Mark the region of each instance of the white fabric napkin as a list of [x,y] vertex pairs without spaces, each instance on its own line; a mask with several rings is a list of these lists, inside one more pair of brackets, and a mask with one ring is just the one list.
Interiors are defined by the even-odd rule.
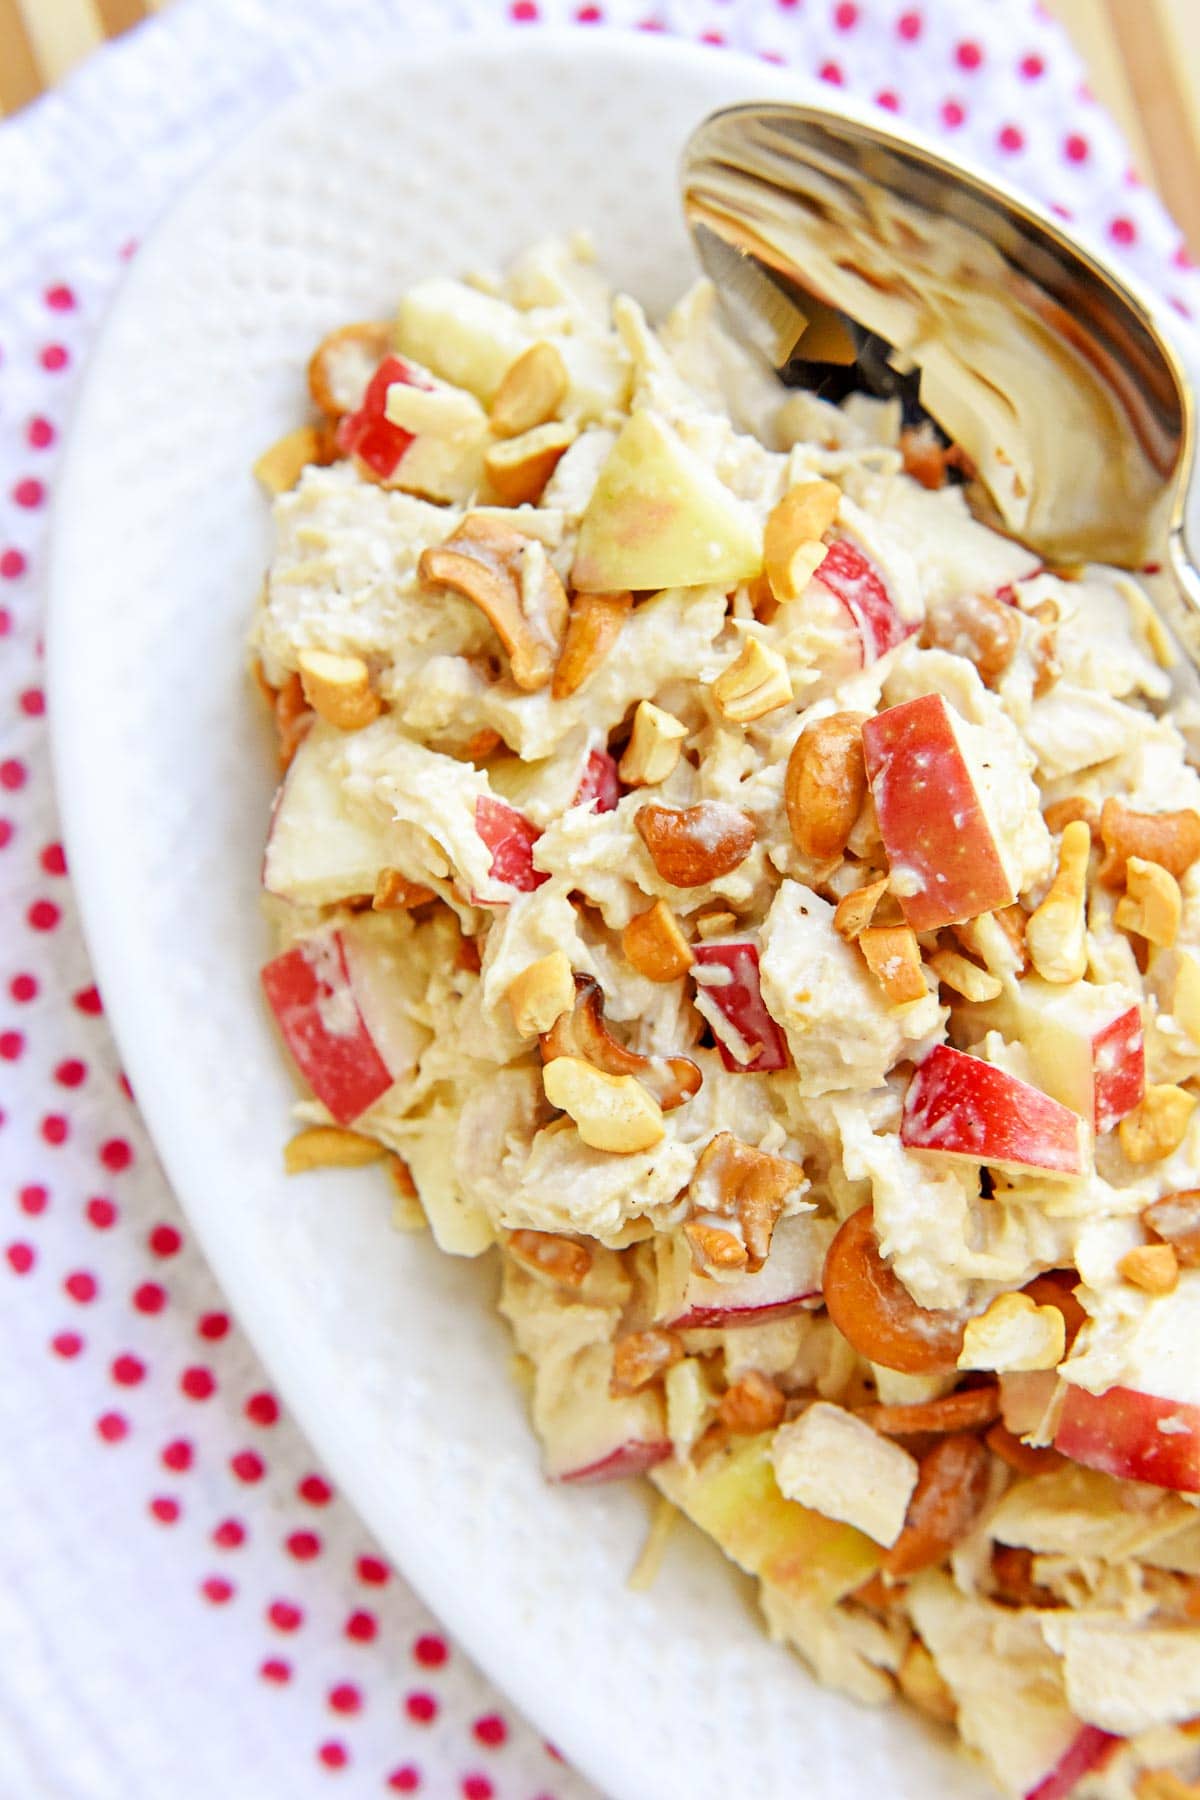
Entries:
[[1079,65],[1058,30],[1026,0],[471,0],[179,0],[153,22],[95,57],[64,88],[0,130],[0,1193],[0,1792],[5,1800],[295,1800],[336,1790],[506,1800],[578,1800],[588,1791],[484,1682],[382,1558],[286,1417],[193,1246],[120,1079],[118,1056],[94,994],[57,838],[41,692],[40,622],[57,449],[90,344],[137,241],[183,184],[281,97],[406,43],[450,31],[576,22],[582,42],[595,30],[657,26],[790,61],[945,134],[1084,222],[1184,310],[1200,305],[1200,287],[1159,204],[1127,177],[1125,151],[1111,124],[1081,91]]

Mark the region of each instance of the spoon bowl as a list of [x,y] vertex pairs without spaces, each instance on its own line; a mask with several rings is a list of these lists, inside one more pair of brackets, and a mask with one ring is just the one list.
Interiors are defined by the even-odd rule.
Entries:
[[978,517],[1026,543],[1055,568],[1099,560],[1132,570],[1169,564],[1176,580],[1157,584],[1157,598],[1193,665],[1200,665],[1200,581],[1185,541],[1185,501],[1194,463],[1194,396],[1181,359],[1140,297],[1039,210],[1009,190],[888,129],[810,105],[759,102],[712,113],[687,141],[680,170],[684,209],[700,259],[717,286],[734,331],[790,381],[836,398],[853,388],[918,404],[969,458],[968,500]]

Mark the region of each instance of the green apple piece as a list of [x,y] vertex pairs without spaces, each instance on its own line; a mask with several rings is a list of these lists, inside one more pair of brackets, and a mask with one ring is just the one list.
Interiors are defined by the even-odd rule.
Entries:
[[663,1492],[743,1570],[791,1596],[818,1605],[831,1605],[858,1587],[878,1570],[883,1551],[862,1533],[785,1498],[776,1482],[770,1459],[772,1433],[738,1441],[691,1470],[674,1463],[655,1470],[652,1477]]
[[486,406],[492,400],[508,368],[535,339],[526,319],[507,302],[448,278],[433,277],[413,285],[400,301],[394,335],[396,348],[443,380],[469,391]]
[[600,474],[581,522],[571,582],[575,590],[589,592],[648,590],[739,582],[759,574],[762,566],[762,530],[752,511],[724,486],[706,462],[690,449],[662,416],[648,409],[635,413],[624,426]]

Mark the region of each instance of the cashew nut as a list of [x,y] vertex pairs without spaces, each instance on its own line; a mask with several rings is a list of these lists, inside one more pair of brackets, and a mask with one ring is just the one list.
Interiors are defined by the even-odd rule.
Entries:
[[440,546],[424,550],[418,564],[421,580],[450,587],[478,606],[492,624],[509,655],[513,682],[525,691],[537,691],[551,680],[567,626],[568,606],[563,585],[539,541],[521,535],[494,518],[474,513],[468,514],[455,533]]
[[1065,826],[1061,839],[1058,869],[1047,895],[1027,921],[1026,942],[1031,961],[1038,974],[1051,983],[1066,984],[1081,979],[1087,967],[1086,889],[1092,836],[1085,820],[1075,820]]

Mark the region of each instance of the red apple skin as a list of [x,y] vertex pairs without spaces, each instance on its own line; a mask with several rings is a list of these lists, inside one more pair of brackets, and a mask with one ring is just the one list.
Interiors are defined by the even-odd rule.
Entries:
[[589,753],[573,804],[577,805],[594,802],[598,813],[615,810],[621,795],[617,764],[614,758],[605,750],[595,749]]
[[1024,1800],[1065,1800],[1087,1773],[1100,1766],[1123,1740],[1093,1725],[1083,1725],[1054,1768],[1032,1789],[1025,1795]]
[[1094,1099],[1094,1127],[1098,1135],[1107,1132],[1140,1103],[1145,1091],[1145,1064],[1143,1030],[1140,1009],[1134,1004],[1102,1030],[1093,1041]]
[[475,825],[480,837],[492,854],[490,873],[493,879],[523,892],[532,891],[549,879],[549,874],[534,869],[531,851],[542,833],[525,815],[493,796],[480,796],[476,802]]
[[756,1325],[793,1316],[800,1312],[813,1309],[822,1297],[818,1287],[807,1294],[799,1295],[762,1306],[721,1307],[717,1306],[692,1308],[679,1317],[665,1322],[665,1328],[675,1330],[718,1328],[734,1329],[744,1325]]
[[836,538],[829,546],[815,577],[836,596],[853,620],[861,642],[863,667],[874,662],[918,629],[918,624],[905,622],[900,616],[878,571],[855,545],[847,538]]
[[429,390],[432,384],[418,379],[410,365],[398,356],[388,355],[380,363],[370,381],[358,411],[343,416],[337,427],[336,439],[339,450],[355,456],[374,474],[384,481],[391,477],[413,440],[413,434],[388,421],[385,410],[388,387],[397,383]]
[[1082,1175],[1087,1167],[1078,1115],[1029,1084],[979,1058],[940,1044],[918,1066],[906,1092],[900,1141],[911,1149],[955,1155],[975,1162],[1068,1175]]
[[810,1231],[802,1217],[791,1221],[782,1221],[775,1231],[767,1260],[760,1271],[720,1283],[690,1270],[677,1314],[660,1321],[667,1329],[734,1328],[791,1316],[819,1304],[827,1240]]
[[[342,934],[333,932],[303,940],[262,968],[261,979],[265,995],[296,1064],[315,1094],[339,1125],[349,1125],[365,1111],[393,1084],[391,1075],[368,1032],[352,992]],[[336,1005],[352,1016],[352,1028],[345,1033],[331,1031],[321,1013]]]
[[[1186,1493],[1200,1493],[1200,1406],[1166,1400],[1117,1385],[1099,1396],[1075,1385],[1067,1385],[1053,1446],[1068,1458],[1112,1475]],[[1165,1431],[1158,1427],[1161,1421],[1171,1420],[1173,1428]]]
[[672,1455],[672,1446],[669,1440],[643,1441],[634,1440],[620,1445],[604,1457],[589,1465],[554,1477],[559,1484],[581,1485],[605,1482],[640,1475]]
[[751,1044],[758,1043],[763,1047],[751,1063],[740,1063],[718,1039],[717,1048],[726,1071],[745,1073],[774,1072],[787,1068],[789,1061],[786,1038],[767,1008],[761,992],[759,972],[760,957],[757,944],[747,939],[698,943],[693,947],[695,962],[701,966],[719,966],[730,971],[732,979],[729,985],[704,989],[737,1031]]
[[955,736],[946,703],[939,694],[918,697],[885,710],[863,724],[862,738],[880,829],[891,866],[911,870],[923,884],[916,893],[898,895],[908,922],[917,931],[933,929],[1007,906],[1015,897]]

